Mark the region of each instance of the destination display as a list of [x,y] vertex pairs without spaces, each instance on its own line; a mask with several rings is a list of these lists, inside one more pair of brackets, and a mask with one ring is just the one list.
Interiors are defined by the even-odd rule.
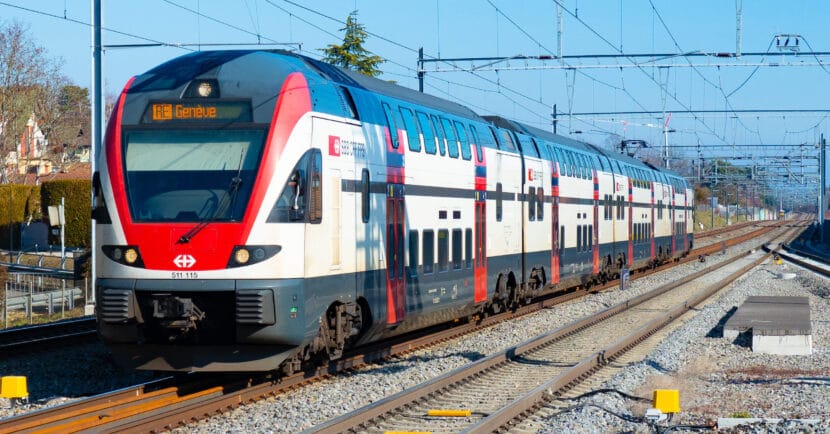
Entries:
[[252,113],[250,101],[225,101],[217,100],[207,101],[203,100],[193,101],[177,101],[151,101],[145,111],[142,121],[144,123],[170,123],[193,122],[226,122],[230,121],[243,122],[252,122]]

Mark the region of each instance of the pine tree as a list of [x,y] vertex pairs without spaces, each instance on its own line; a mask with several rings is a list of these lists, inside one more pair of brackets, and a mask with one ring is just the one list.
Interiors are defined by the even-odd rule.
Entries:
[[360,73],[373,77],[380,76],[381,72],[377,65],[384,61],[380,56],[373,55],[362,46],[368,35],[364,26],[358,23],[356,19],[357,11],[353,11],[347,18],[346,27],[340,30],[345,32],[345,36],[341,45],[335,44],[329,44],[327,48],[321,49],[325,54],[323,61],[334,65],[353,70]]

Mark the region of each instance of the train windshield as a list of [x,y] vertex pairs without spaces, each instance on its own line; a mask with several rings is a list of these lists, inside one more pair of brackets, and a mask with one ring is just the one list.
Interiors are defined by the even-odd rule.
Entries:
[[133,222],[166,222],[241,221],[249,200],[261,157],[266,131],[233,129],[213,130],[140,130],[126,131],[124,139],[124,162],[129,205]]

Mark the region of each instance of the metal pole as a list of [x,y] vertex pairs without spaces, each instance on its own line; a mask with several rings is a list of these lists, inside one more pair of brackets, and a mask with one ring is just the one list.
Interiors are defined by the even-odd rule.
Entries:
[[[105,101],[103,96],[102,59],[103,54],[102,47],[102,0],[91,0],[92,26],[91,25],[92,55],[93,62],[91,74],[92,78],[91,82],[93,90],[92,94],[91,137],[91,180],[98,170],[97,157],[100,153],[102,140],[104,108]],[[96,228],[95,221],[91,220],[91,242],[92,246],[91,257],[91,275],[93,286],[96,273]],[[93,290],[92,303],[96,302]],[[93,199],[90,195],[90,205]]]
[[826,187],[826,154],[824,133],[821,133],[819,142],[820,148],[820,158],[819,169],[820,173],[819,194],[819,225],[820,243],[824,242],[825,211],[827,209],[825,193]]
[[61,259],[62,269],[65,262],[65,197],[61,197],[61,203],[59,213],[60,230],[61,240]]
[[9,262],[13,263],[12,255],[13,245],[13,224],[12,217],[13,205],[12,207],[13,201],[13,191],[12,184],[8,183],[7,185],[9,189],[9,206],[8,210],[9,214]]
[[741,57],[741,43],[742,21],[742,0],[736,0],[736,57]]
[[553,120],[553,133],[557,135],[557,125],[558,121],[557,116],[557,106],[555,103],[553,106],[552,116]]
[[418,70],[417,72],[419,84],[419,92],[424,92],[424,74],[425,76],[424,68],[423,47],[420,47],[418,53]]
[[667,128],[668,120],[664,125],[664,133],[665,147],[664,145],[665,151],[665,165],[666,169],[670,169],[669,155],[668,138],[668,126]]
[[560,62],[560,64],[564,64],[563,51],[563,45],[562,40],[563,28],[562,9],[561,5],[557,3],[557,56]]

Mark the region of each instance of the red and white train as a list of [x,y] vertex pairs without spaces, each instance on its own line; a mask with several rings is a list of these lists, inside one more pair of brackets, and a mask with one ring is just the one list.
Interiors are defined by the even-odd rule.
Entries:
[[96,230],[97,314],[100,334],[120,363],[141,369],[184,371],[292,371],[317,358],[338,358],[347,348],[446,321],[511,308],[544,293],[612,278],[624,268],[642,268],[687,254],[692,245],[693,192],[682,177],[621,155],[500,117],[481,116],[461,105],[344,70],[293,53],[260,50],[200,52],[176,58],[130,80],[121,94],[111,116],[94,181]]

